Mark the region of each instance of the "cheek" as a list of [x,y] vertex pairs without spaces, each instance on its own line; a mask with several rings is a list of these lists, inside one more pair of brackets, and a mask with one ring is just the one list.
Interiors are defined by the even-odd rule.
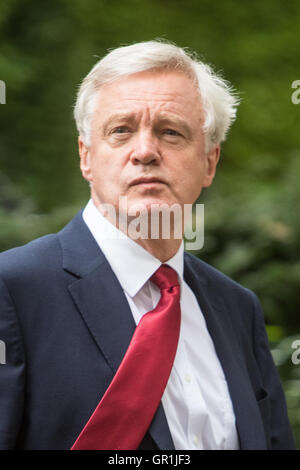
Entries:
[[111,159],[101,155],[101,157],[97,156],[92,163],[92,170],[93,180],[94,186],[98,193],[102,195],[102,197],[111,196],[118,194],[122,191],[122,168],[119,162],[115,159],[111,157]]
[[177,171],[178,177],[186,182],[190,181],[191,185],[195,180],[200,182],[204,172],[204,160],[200,153],[196,155],[193,155],[188,158],[183,159],[181,165],[177,167]]
[[108,157],[110,156],[103,150],[98,146],[91,156],[91,169],[94,177],[98,180],[104,179],[103,180],[107,179],[109,175],[113,172],[114,167],[113,160],[113,159]]
[[185,161],[184,165],[181,169],[181,171],[178,169],[177,179],[182,188],[182,191],[185,192],[185,197],[189,203],[197,199],[201,191],[203,185],[204,169],[203,161],[201,161],[200,155],[197,160],[189,161]]

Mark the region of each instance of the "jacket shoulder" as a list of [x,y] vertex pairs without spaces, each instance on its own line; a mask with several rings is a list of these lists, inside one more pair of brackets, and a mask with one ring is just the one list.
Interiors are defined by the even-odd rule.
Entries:
[[22,246],[16,247],[0,253],[0,276],[4,278],[10,278],[12,275],[18,278],[19,276],[24,277],[25,274],[42,267],[43,266],[51,266],[60,255],[60,251],[61,251],[57,235],[55,234],[49,234],[36,239]]

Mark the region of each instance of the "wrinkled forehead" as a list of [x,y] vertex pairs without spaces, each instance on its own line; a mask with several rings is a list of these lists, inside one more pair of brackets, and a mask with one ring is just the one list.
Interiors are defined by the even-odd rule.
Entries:
[[113,82],[102,85],[99,89],[97,95],[95,110],[95,119],[112,114],[141,112],[146,111],[151,114],[161,113],[165,114],[169,113],[174,114],[189,120],[195,120],[198,126],[202,118],[203,114],[202,104],[199,92],[195,84],[186,74],[176,71],[150,71],[146,72],[141,72],[124,77]]

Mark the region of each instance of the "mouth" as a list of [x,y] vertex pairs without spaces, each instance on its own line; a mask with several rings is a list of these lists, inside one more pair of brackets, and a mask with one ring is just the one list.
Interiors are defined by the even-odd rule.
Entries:
[[131,182],[129,186],[146,185],[146,186],[150,185],[167,184],[163,180],[158,178],[152,177],[141,177],[136,179],[135,179]]

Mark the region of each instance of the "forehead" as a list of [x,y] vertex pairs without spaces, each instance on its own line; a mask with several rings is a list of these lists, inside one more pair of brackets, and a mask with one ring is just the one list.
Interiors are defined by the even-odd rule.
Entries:
[[146,109],[150,115],[155,115],[173,113],[190,120],[196,120],[198,124],[201,119],[202,111],[200,96],[195,85],[187,75],[181,72],[175,71],[148,71],[138,73],[124,77],[114,82],[103,85],[98,92],[96,111],[99,110],[99,116],[106,117],[117,112],[144,112]]

